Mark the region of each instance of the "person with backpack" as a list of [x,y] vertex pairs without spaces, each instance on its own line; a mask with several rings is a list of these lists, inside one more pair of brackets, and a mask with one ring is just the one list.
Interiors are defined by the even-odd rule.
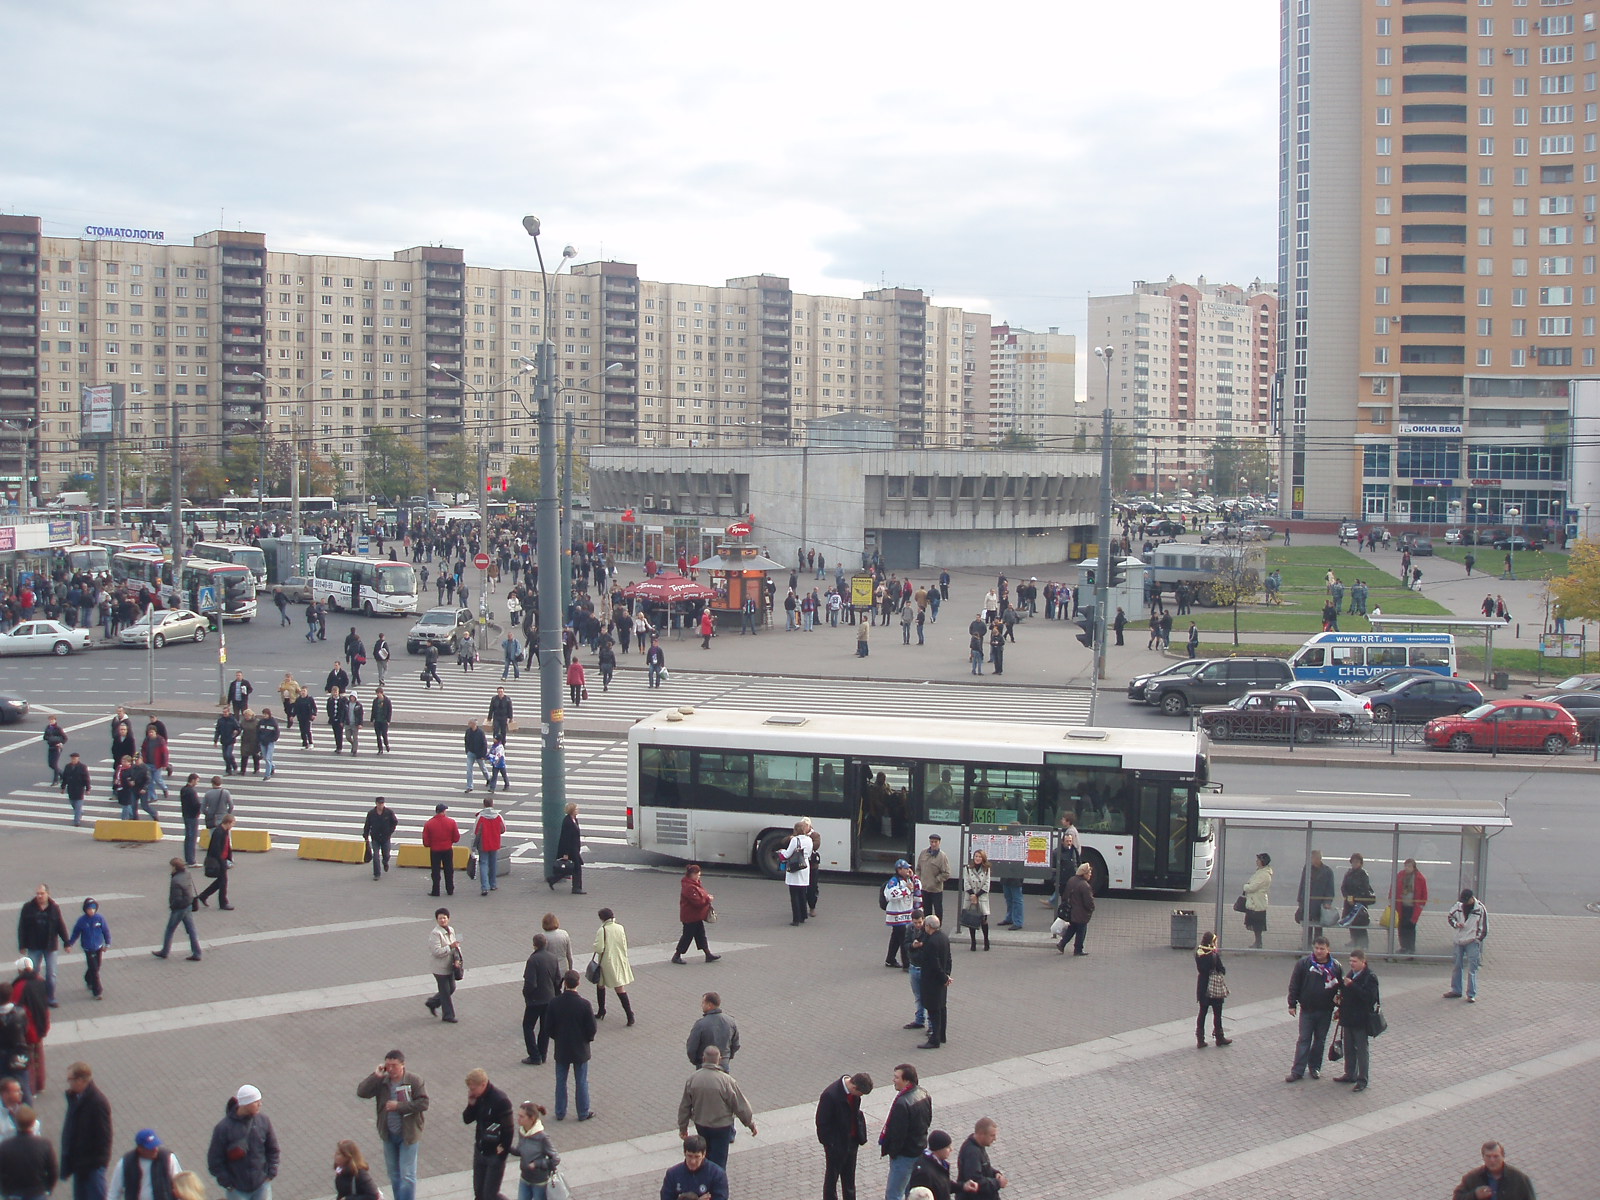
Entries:
[[907,931],[912,921],[912,912],[922,910],[922,896],[921,885],[910,862],[900,858],[895,864],[895,872],[880,889],[879,904],[885,915],[885,924],[889,930],[889,939],[884,966],[909,971],[910,966]]

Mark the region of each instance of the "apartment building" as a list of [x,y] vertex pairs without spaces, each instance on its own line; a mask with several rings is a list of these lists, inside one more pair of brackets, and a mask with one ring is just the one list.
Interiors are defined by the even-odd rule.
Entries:
[[1075,415],[1077,362],[1076,338],[1052,326],[1044,333],[1006,324],[993,326],[990,332],[989,442],[999,444],[1009,439],[1028,439],[1044,449],[1066,449],[1076,428]]
[[1130,432],[1134,441],[1132,485],[1143,490],[1218,489],[1231,492],[1234,481],[1209,480],[1209,450],[1217,438],[1266,439],[1272,434],[1273,375],[1276,369],[1277,295],[1258,279],[1245,287],[1209,284],[1203,275],[1192,285],[1170,276],[1162,283],[1135,281],[1130,293],[1089,298],[1089,342],[1112,349],[1109,377],[1104,359],[1087,362],[1088,416],[1097,418],[1107,406],[1107,386],[1115,423]]
[[[506,472],[510,458],[536,451],[530,359],[547,330],[556,347],[561,411],[574,414],[576,445],[699,446],[800,445],[811,418],[848,412],[890,420],[901,448],[961,447],[987,440],[990,315],[935,305],[919,290],[881,288],[856,299],[795,293],[783,276],[755,275],[707,285],[640,280],[635,264],[591,261],[551,278],[548,299],[537,271],[468,265],[460,248],[417,246],[375,259],[271,251],[263,234],[213,230],[184,245],[118,236],[46,237],[36,216],[0,218],[0,417],[38,414],[33,449],[41,496],[49,496],[76,472],[93,470],[94,455],[77,443],[79,395],[83,385],[122,383],[126,392],[123,432],[127,443],[161,450],[175,433],[184,446],[220,455],[227,439],[264,429],[275,439],[299,435],[324,458],[338,458],[358,491],[367,435],[376,427],[402,431],[435,455],[461,433],[486,442],[490,474]],[[21,441],[0,436],[0,479],[17,479]]]
[[1290,481],[1285,497],[1293,513],[1429,524],[1555,525],[1563,520],[1569,472],[1571,380],[1595,374],[1596,211],[1600,193],[1600,99],[1596,5],[1568,0],[1282,0],[1281,15],[1279,340]]

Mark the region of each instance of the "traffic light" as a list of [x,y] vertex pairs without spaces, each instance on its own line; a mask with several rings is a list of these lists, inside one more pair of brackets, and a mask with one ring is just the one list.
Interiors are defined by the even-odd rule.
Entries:
[[1093,648],[1095,643],[1095,623],[1092,615],[1082,615],[1076,621],[1082,631],[1076,636],[1079,643],[1086,648]]
[[1119,555],[1108,556],[1108,570],[1107,583],[1108,587],[1114,589],[1119,587],[1126,582],[1127,570],[1124,559]]

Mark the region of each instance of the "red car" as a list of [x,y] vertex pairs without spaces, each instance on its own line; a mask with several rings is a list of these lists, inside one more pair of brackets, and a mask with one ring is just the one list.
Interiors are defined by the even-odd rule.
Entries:
[[1558,704],[1528,700],[1502,700],[1484,704],[1462,714],[1437,718],[1428,722],[1424,728],[1424,741],[1431,747],[1465,751],[1474,749],[1541,750],[1550,754],[1560,754],[1579,742],[1579,729],[1573,714]]

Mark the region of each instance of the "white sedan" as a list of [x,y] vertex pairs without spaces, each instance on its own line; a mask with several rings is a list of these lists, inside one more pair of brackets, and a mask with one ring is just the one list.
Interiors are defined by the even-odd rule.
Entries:
[[152,619],[154,623],[153,644],[158,649],[173,641],[203,642],[209,627],[209,619],[190,610],[173,609],[150,612],[120,631],[119,638],[124,645],[149,646],[152,640]]
[[1371,725],[1373,720],[1372,707],[1366,697],[1355,694],[1335,684],[1318,681],[1302,681],[1276,690],[1300,694],[1316,710],[1339,714],[1338,731],[1345,732]]
[[85,650],[92,644],[89,630],[70,628],[54,620],[22,621],[6,634],[0,636],[0,655],[49,654],[64,656],[74,651]]

